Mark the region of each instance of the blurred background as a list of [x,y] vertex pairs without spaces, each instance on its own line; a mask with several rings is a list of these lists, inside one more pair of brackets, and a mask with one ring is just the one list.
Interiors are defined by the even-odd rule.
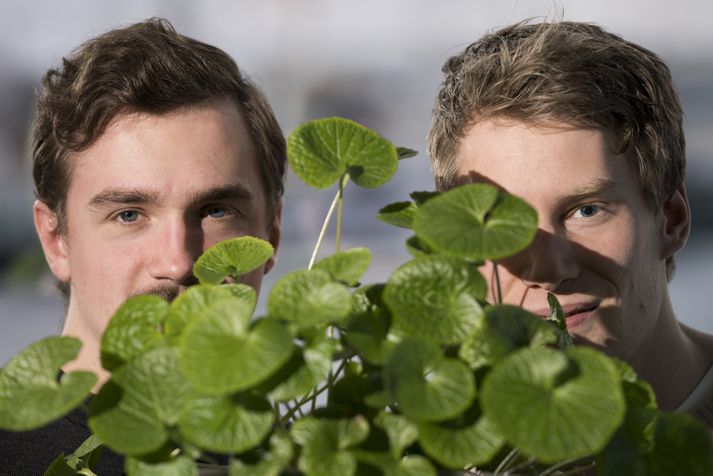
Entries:
[[[688,190],[694,214],[693,232],[685,249],[678,256],[678,269],[671,287],[674,306],[682,321],[713,333],[710,297],[713,266],[713,143],[713,3],[708,0],[650,0],[585,2],[573,0],[427,0],[228,0],[188,1],[174,0],[103,2],[92,0],[4,0],[0,5],[0,366],[29,342],[60,331],[65,307],[47,270],[33,228],[31,214],[33,191],[26,144],[36,88],[44,71],[60,63],[61,58],[84,41],[107,30],[153,16],[169,18],[179,32],[225,49],[265,91],[286,134],[304,120],[335,115],[348,117],[379,131],[398,145],[420,150],[418,157],[401,162],[399,172],[389,184],[377,190],[347,189],[345,200],[345,247],[366,246],[373,250],[374,260],[365,281],[385,280],[393,267],[409,259],[402,243],[409,233],[380,223],[374,217],[379,208],[390,202],[407,199],[409,191],[433,189],[424,151],[431,107],[441,77],[440,68],[445,60],[488,31],[527,18],[561,15],[564,19],[593,22],[659,53],[668,62],[685,106],[688,159]],[[288,179],[285,201],[282,248],[276,268],[267,276],[264,290],[288,271],[306,265],[334,191],[311,191],[292,175]]]

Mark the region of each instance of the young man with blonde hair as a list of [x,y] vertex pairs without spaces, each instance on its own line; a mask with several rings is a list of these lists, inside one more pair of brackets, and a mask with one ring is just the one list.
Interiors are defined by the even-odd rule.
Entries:
[[[443,190],[468,182],[488,182],[525,199],[538,211],[538,233],[530,248],[497,264],[504,302],[521,304],[540,316],[548,314],[547,292],[555,293],[565,310],[568,328],[577,343],[595,346],[630,363],[640,376],[652,384],[662,410],[689,410],[713,428],[713,338],[677,321],[670,301],[667,284],[674,272],[674,254],[687,242],[691,217],[684,181],[686,160],[681,107],[668,68],[656,54],[589,23],[563,22],[519,23],[486,35],[446,62],[427,141],[437,188]],[[483,273],[492,281],[492,266]]]

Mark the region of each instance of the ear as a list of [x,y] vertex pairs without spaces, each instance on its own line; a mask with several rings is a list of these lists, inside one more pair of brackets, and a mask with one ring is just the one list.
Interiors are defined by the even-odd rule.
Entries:
[[672,256],[685,245],[690,232],[691,220],[690,209],[685,186],[681,185],[673,194],[669,199],[664,202],[661,211],[663,220],[662,227],[663,240],[662,241],[662,259],[666,259]]
[[70,270],[67,249],[67,245],[64,237],[59,231],[59,222],[56,213],[49,208],[43,201],[35,200],[33,207],[34,224],[38,236],[47,262],[53,275],[59,280],[63,282],[69,282],[70,278]]
[[274,253],[272,257],[268,259],[264,266],[264,274],[267,274],[275,265],[277,258],[277,253],[279,248],[281,236],[281,214],[283,202],[279,200],[275,207],[274,216],[269,232],[268,240],[272,245],[274,249]]

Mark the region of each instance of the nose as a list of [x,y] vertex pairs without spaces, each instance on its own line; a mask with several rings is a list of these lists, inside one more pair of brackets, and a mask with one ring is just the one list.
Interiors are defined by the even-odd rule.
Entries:
[[520,278],[526,286],[540,288],[554,292],[565,282],[578,276],[579,268],[577,263],[575,245],[564,237],[543,229],[539,228],[531,245],[523,251],[503,262],[512,274]]
[[200,255],[202,248],[202,238],[199,230],[195,230],[182,219],[168,220],[156,229],[157,235],[151,244],[153,249],[147,251],[151,254],[149,274],[157,280],[169,280],[181,285],[188,285],[195,284],[196,280],[192,273],[193,264]]

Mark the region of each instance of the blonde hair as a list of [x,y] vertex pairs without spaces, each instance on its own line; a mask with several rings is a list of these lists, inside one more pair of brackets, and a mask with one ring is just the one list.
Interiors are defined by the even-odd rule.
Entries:
[[669,69],[659,57],[650,51],[592,24],[559,21],[534,24],[526,22],[515,24],[486,35],[446,62],[443,68],[444,78],[438,92],[428,136],[428,150],[437,189],[442,190],[455,187],[460,142],[472,125],[479,121],[495,117],[519,120],[527,123],[558,122],[578,128],[595,128],[605,131],[615,139],[619,153],[625,153],[636,164],[642,189],[658,207],[683,183],[685,172],[685,148],[680,101],[674,88]]

